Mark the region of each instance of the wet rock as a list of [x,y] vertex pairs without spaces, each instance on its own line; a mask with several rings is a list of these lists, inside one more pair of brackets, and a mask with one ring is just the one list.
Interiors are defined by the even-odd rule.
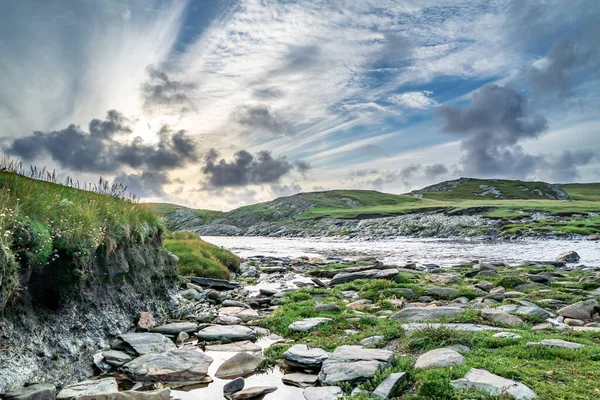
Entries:
[[382,336],[372,336],[364,339],[360,342],[361,345],[366,346],[373,346],[378,344],[384,341],[386,337]]
[[134,379],[142,381],[177,382],[196,382],[201,380],[206,377],[209,367],[213,360],[211,357],[195,349],[179,349],[161,353],[147,353],[124,365],[122,369],[126,372]]
[[234,282],[230,282],[225,280],[210,278],[194,277],[190,278],[192,282],[203,287],[211,288],[217,290],[232,290],[238,288],[239,284]]
[[575,303],[571,305],[558,310],[557,312],[560,316],[564,316],[565,318],[580,319],[584,320],[592,318],[592,316],[600,310],[600,304],[595,300],[588,300]]
[[69,385],[62,389],[58,394],[56,398],[57,400],[84,399],[99,399],[104,398],[109,399],[106,396],[113,394],[118,393],[118,385],[115,378],[103,378],[105,379],[93,380],[88,380]]
[[549,282],[550,282],[550,278],[544,275],[530,274],[524,274],[523,276],[533,282],[538,283],[545,284]]
[[250,307],[246,304],[242,302],[234,300],[228,299],[226,299],[221,303],[222,307],[233,307],[248,308]]
[[259,291],[260,294],[264,296],[271,297],[279,293],[279,291],[271,289],[264,288],[260,288]]
[[438,319],[445,317],[451,317],[463,313],[464,309],[456,307],[444,307],[422,308],[415,307],[413,308],[406,308],[391,316],[389,319],[409,321],[426,321]]
[[301,368],[314,369],[320,369],[323,363],[331,355],[326,351],[319,348],[311,348],[303,344],[296,344],[287,350],[283,355],[285,360],[289,365]]
[[393,373],[384,379],[371,394],[371,398],[386,399],[391,398],[396,396],[406,378],[406,372],[399,372],[397,373]]
[[25,387],[10,391],[11,392],[6,393],[5,398],[8,400],[54,400],[56,393],[56,388],[53,384],[45,383],[38,383]]
[[335,275],[330,282],[330,287],[338,284],[350,282],[359,279],[388,279],[393,277],[398,274],[398,270],[395,268],[380,270],[375,269],[357,272],[342,272]]
[[341,309],[338,305],[334,303],[329,303],[331,304],[319,304],[315,306],[315,311],[320,312],[341,312]]
[[207,351],[216,351],[237,352],[242,351],[257,352],[263,350],[260,346],[250,341],[246,340],[232,343],[215,345],[207,345],[206,348]]
[[248,375],[256,371],[257,367],[265,360],[263,357],[256,356],[245,352],[240,352],[235,355],[221,364],[215,374],[216,378],[228,378]]
[[504,330],[501,328],[484,325],[465,323],[464,324],[458,323],[413,323],[409,324],[402,324],[403,329],[407,332],[411,332],[416,331],[427,329],[441,329],[439,328],[468,332],[493,331],[500,331]]
[[335,400],[343,398],[343,392],[341,388],[336,386],[328,386],[326,387],[311,387],[307,388],[303,391],[303,395],[306,400]]
[[102,354],[106,362],[110,365],[117,367],[119,367],[131,361],[132,357],[125,353],[120,351],[114,350],[103,351]]
[[251,340],[256,340],[256,332],[248,327],[237,325],[226,326],[216,325],[207,327],[199,331],[197,335],[198,339],[209,342],[213,341],[232,342]]
[[391,351],[376,349],[366,349],[361,346],[340,346],[332,353],[328,359],[324,361],[319,376],[320,383],[329,385],[339,382],[348,382],[355,383],[364,381],[373,377],[378,370],[385,367],[390,363],[394,356]]
[[550,347],[566,349],[573,350],[579,349],[585,347],[584,345],[578,343],[570,342],[558,339],[547,339],[540,342],[530,342],[526,344],[526,347],[533,347],[537,346]]
[[491,282],[487,281],[481,281],[474,285],[474,287],[482,290],[486,292],[488,292],[493,288],[493,284]]
[[514,396],[516,400],[526,400],[538,397],[531,389],[521,383],[495,375],[486,370],[472,368],[464,378],[452,381],[452,385],[457,389],[474,390],[472,389],[483,391],[493,395],[502,395],[508,394]]
[[567,251],[569,252],[561,253],[556,259],[556,261],[561,261],[567,263],[575,263],[580,261],[580,256],[574,251]]
[[167,324],[157,327],[151,329],[150,332],[164,334],[162,335],[177,336],[181,332],[192,333],[198,330],[198,324],[191,322],[176,322]]
[[303,388],[308,387],[315,385],[318,381],[318,376],[313,374],[299,373],[291,373],[283,376],[281,381],[285,384],[289,385]]
[[332,321],[332,318],[308,318],[303,320],[297,321],[289,325],[289,329],[295,332],[307,332],[317,327],[318,325]]
[[245,389],[231,395],[231,400],[248,400],[262,397],[277,390],[277,387],[271,386],[256,386],[258,387],[253,387]]
[[141,312],[137,323],[137,327],[142,330],[149,330],[154,327],[156,323],[152,315],[148,312]]
[[223,388],[224,395],[227,396],[231,395],[240,391],[244,388],[245,384],[245,380],[243,378],[239,377],[225,384]]
[[465,359],[462,355],[452,349],[444,348],[440,348],[425,353],[419,356],[414,366],[415,369],[442,368],[453,365],[459,365],[464,363]]
[[119,336],[123,341],[133,348],[137,354],[142,355],[149,353],[158,353],[176,349],[176,347],[174,343],[162,334],[156,333],[129,333]]
[[266,274],[271,274],[275,273],[286,272],[287,270],[287,268],[282,266],[274,266],[272,267],[264,267],[262,268],[262,272]]
[[444,284],[445,285],[456,284],[460,283],[461,279],[459,276],[451,274],[431,274],[425,276],[425,279],[431,282],[436,283]]
[[486,262],[482,262],[473,266],[473,270],[478,271],[493,271],[493,272],[497,271],[497,267],[494,265],[490,263]]
[[516,316],[511,315],[501,310],[493,309],[485,309],[481,311],[481,316],[485,319],[496,322],[506,325],[511,326],[524,326],[525,324],[523,320]]

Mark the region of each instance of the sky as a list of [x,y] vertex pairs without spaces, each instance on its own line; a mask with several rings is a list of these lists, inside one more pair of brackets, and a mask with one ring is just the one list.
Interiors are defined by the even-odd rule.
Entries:
[[400,0],[166,0],[26,0],[0,2],[0,150],[4,156],[56,170],[60,176],[88,182],[103,178],[122,183],[143,200],[172,202],[199,208],[224,210],[301,192],[334,189],[368,189],[400,194],[440,181],[465,177],[540,180],[555,182],[600,182],[600,3],[596,0]]

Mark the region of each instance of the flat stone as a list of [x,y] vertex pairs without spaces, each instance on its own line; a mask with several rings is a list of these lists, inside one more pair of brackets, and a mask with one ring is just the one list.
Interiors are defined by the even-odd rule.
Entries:
[[237,325],[226,326],[218,325],[210,326],[203,329],[198,332],[197,337],[201,340],[210,342],[212,341],[233,342],[249,340],[256,340],[256,332],[248,327]]
[[250,309],[243,307],[224,307],[219,310],[218,315],[221,316],[230,316],[237,317],[244,322],[248,322],[260,318],[259,314],[256,310]]
[[399,372],[397,373],[393,373],[384,379],[371,394],[371,398],[387,399],[390,398],[395,397],[402,385],[402,384],[406,378],[406,372]]
[[257,356],[244,352],[239,352],[219,366],[215,374],[216,378],[229,378],[248,375],[255,372],[257,368],[265,359],[262,357]]
[[373,304],[373,301],[368,299],[360,299],[348,304],[347,307],[354,310],[365,308]]
[[373,346],[378,344],[384,341],[386,337],[382,336],[372,336],[364,339],[360,342],[361,345],[366,346]]
[[585,347],[584,345],[578,343],[570,342],[559,339],[547,339],[540,342],[530,342],[526,344],[526,347],[542,346],[547,347],[552,347],[573,350],[579,349]]
[[320,369],[323,363],[331,355],[326,351],[319,348],[310,348],[303,344],[296,344],[287,350],[283,355],[286,362],[292,366],[310,369]]
[[231,282],[225,280],[210,278],[193,277],[189,279],[194,283],[203,287],[207,287],[212,288],[218,290],[232,290],[239,287],[239,283]]
[[336,348],[329,358],[329,359],[339,361],[375,360],[387,363],[391,362],[394,357],[394,353],[388,350],[380,349],[367,349],[362,346],[352,345],[344,345]]
[[393,277],[398,274],[398,270],[395,267],[390,269],[382,269],[384,270],[373,269],[364,271],[354,272],[342,272],[337,274],[333,277],[329,283],[330,286],[338,285],[338,284],[350,282],[359,279],[388,279]]
[[570,326],[585,326],[585,322],[582,320],[569,318],[565,318],[564,321],[564,323]]
[[493,337],[499,338],[514,339],[519,339],[523,337],[515,333],[509,332],[500,332],[498,333],[493,335]]
[[432,295],[439,298],[444,298],[448,299],[456,297],[459,292],[457,289],[453,288],[434,287],[436,288],[426,288],[425,291],[426,294]]
[[545,319],[549,318],[554,317],[554,314],[540,307],[536,306],[530,306],[508,305],[502,305],[496,309],[501,310],[507,313],[514,313],[521,314],[529,316],[533,316]]
[[298,373],[291,373],[283,376],[281,381],[285,384],[304,388],[305,387],[309,387],[315,385],[318,381],[318,376],[314,374]]
[[264,397],[264,396],[277,390],[277,387],[271,386],[256,386],[258,387],[253,387],[245,389],[231,395],[231,400],[247,400]]
[[108,351],[101,352],[106,362],[110,365],[114,366],[119,367],[131,361],[133,357],[123,352],[115,350],[108,350]]
[[406,308],[392,315],[389,319],[411,321],[424,321],[440,319],[441,318],[454,316],[462,313],[466,310],[456,307],[447,307],[420,308],[416,307],[410,308]]
[[320,312],[341,312],[341,308],[336,304],[334,303],[330,303],[332,304],[319,304],[315,306],[315,311]]
[[465,359],[462,355],[452,349],[444,348],[440,348],[425,353],[419,356],[414,366],[415,369],[442,368],[453,365],[459,365],[464,363]]
[[550,278],[544,275],[530,274],[524,274],[523,276],[533,282],[538,283],[544,284],[549,282],[550,280]]
[[214,322],[217,324],[222,325],[240,325],[243,321],[239,318],[234,316],[226,315],[220,315],[222,316],[218,316]]
[[338,382],[348,382],[355,383],[364,381],[373,377],[378,370],[388,365],[392,360],[394,356],[393,352],[387,350],[375,349],[366,349],[361,346],[339,346],[323,364],[319,377],[320,383],[329,385]]
[[245,380],[243,378],[239,377],[225,384],[223,388],[224,395],[231,395],[240,391],[244,388],[245,384]]
[[69,385],[62,389],[58,394],[56,398],[57,400],[66,399],[64,400],[75,399],[90,399],[101,398],[104,396],[118,393],[118,385],[115,378],[103,378],[105,379],[93,380],[88,380]]
[[56,388],[53,384],[45,383],[40,383],[10,391],[6,395],[5,399],[16,400],[54,400],[56,393]]
[[122,369],[135,379],[141,381],[178,382],[193,382],[202,380],[207,375],[208,369],[213,359],[204,353],[194,349],[179,349],[161,353],[148,353],[137,358],[123,366]]
[[221,303],[222,307],[233,307],[250,308],[248,305],[242,302],[234,300],[228,299],[226,299]]
[[163,335],[158,333],[147,333],[131,333],[123,334],[119,337],[136,351],[137,354],[142,355],[149,353],[158,353],[176,349],[176,345],[169,339]]
[[307,332],[317,327],[318,325],[332,321],[332,318],[320,318],[308,318],[303,320],[297,321],[289,325],[289,329],[295,332]]
[[303,395],[306,400],[335,400],[343,398],[343,392],[341,388],[336,386],[327,386],[325,387],[311,387],[307,388],[303,391]]
[[525,322],[516,316],[510,315],[502,310],[492,309],[482,309],[481,314],[482,318],[499,323],[510,326],[524,326]]
[[592,316],[600,310],[600,304],[595,300],[584,300],[586,301],[581,301],[560,309],[556,312],[560,315],[566,318],[579,319],[584,320],[592,318]]
[[207,345],[206,348],[207,351],[214,351],[237,352],[244,351],[253,352],[257,352],[262,350],[261,346],[258,345],[250,341],[246,340],[242,341],[224,344],[212,345]]
[[519,382],[501,377],[483,369],[478,369],[472,368],[463,378],[452,381],[452,385],[457,389],[474,390],[472,389],[483,391],[493,395],[499,395],[508,394],[514,396],[518,400],[526,400],[538,397],[531,389]]
[[490,331],[503,331],[503,329],[501,328],[484,325],[465,323],[466,324],[456,323],[414,323],[410,324],[402,324],[404,331],[409,332],[417,331],[427,329],[438,329],[442,328],[454,330],[459,331],[471,332]]
[[430,274],[423,277],[427,280],[431,282],[443,284],[456,284],[460,283],[461,279],[459,276],[452,274]]
[[198,324],[191,322],[175,322],[152,328],[149,332],[159,333],[165,335],[177,336],[181,332],[192,333],[198,330]]

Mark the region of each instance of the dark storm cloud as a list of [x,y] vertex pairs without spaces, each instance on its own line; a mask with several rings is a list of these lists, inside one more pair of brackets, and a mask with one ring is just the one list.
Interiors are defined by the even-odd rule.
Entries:
[[244,127],[248,134],[262,134],[285,135],[292,134],[293,130],[290,124],[281,116],[275,112],[268,105],[260,104],[252,106],[248,105],[239,106],[232,112],[231,119]]
[[294,163],[297,169],[300,173],[304,174],[309,171],[312,167],[311,166],[307,161],[302,160],[298,160]]
[[115,183],[121,183],[127,187],[127,191],[134,194],[139,197],[160,197],[165,195],[164,185],[171,183],[168,175],[162,172],[144,172],[140,174],[125,174],[118,176],[114,179]]
[[546,56],[545,64],[539,67],[533,66],[530,72],[530,78],[534,89],[538,95],[556,93],[563,96],[567,96],[571,94],[571,82],[568,76],[568,72],[586,61],[587,55],[583,54],[576,48],[575,44],[570,40],[564,38],[555,42],[555,43]]
[[118,140],[114,137],[117,133],[130,134],[132,129],[122,124],[125,120],[120,114],[113,110],[108,112],[106,121],[94,120],[90,123],[90,133],[85,132],[75,125],[71,125],[62,130],[47,132],[35,132],[31,135],[13,140],[4,150],[9,154],[14,155],[26,161],[32,161],[48,155],[63,167],[76,171],[99,173],[118,173],[123,167],[142,168],[152,171],[182,167],[188,163],[197,161],[197,144],[182,130],[174,132],[165,127],[161,128],[158,144],[154,145],[145,143],[139,137],[131,140]]
[[447,167],[442,164],[434,164],[432,165],[427,165],[425,168],[424,173],[425,171],[425,176],[429,179],[436,179],[441,176],[445,175],[449,172]]
[[197,85],[190,83],[184,83],[170,79],[166,72],[151,65],[146,68],[150,79],[142,85],[142,97],[144,101],[144,108],[150,112],[154,111],[184,113],[195,108],[194,103],[189,96],[189,93],[195,89]]
[[572,182],[580,177],[579,167],[589,164],[597,155],[591,151],[567,151],[562,152],[558,157],[553,158],[547,157],[545,161],[546,167],[550,172],[553,181],[558,182]]
[[295,166],[284,157],[274,158],[269,151],[261,151],[254,155],[244,150],[239,151],[234,154],[233,160],[229,161],[222,158],[219,160],[220,155],[215,149],[211,149],[205,157],[205,164],[201,170],[207,177],[207,186],[214,187],[223,187],[242,186],[255,184],[278,183],[281,178],[291,172]]

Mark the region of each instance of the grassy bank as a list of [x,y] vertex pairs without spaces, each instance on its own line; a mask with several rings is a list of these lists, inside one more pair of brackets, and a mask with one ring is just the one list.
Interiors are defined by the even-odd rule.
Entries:
[[239,268],[240,262],[239,258],[227,250],[201,240],[197,235],[191,232],[177,232],[166,237],[164,245],[167,249],[179,257],[179,271],[181,275],[188,276],[211,277],[209,278],[230,279],[230,271],[235,271]]
[[99,248],[103,247],[110,252],[121,242],[143,242],[159,236],[163,229],[162,222],[148,207],[117,195],[95,193],[55,183],[29,178],[13,172],[1,171],[0,179],[0,309],[19,294],[19,271],[33,269],[39,272],[58,264],[69,271],[60,271],[70,278],[79,280],[85,278],[91,259]]

